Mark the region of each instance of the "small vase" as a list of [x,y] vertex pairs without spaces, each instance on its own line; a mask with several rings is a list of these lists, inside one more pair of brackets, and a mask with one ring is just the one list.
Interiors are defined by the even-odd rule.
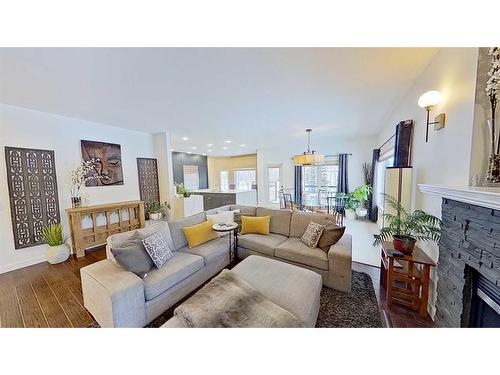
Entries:
[[75,208],[81,207],[81,197],[71,197],[71,199],[72,207]]
[[500,155],[496,154],[494,154],[489,157],[488,166],[486,177],[486,182],[489,183],[494,183],[492,184],[500,183]]

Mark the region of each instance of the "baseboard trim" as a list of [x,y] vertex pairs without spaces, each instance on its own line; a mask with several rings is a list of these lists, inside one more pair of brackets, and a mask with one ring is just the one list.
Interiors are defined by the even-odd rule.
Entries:
[[13,263],[3,266],[0,267],[0,274],[6,273],[12,271],[22,268],[40,263],[46,261],[45,256],[40,256],[38,257],[32,258],[24,261]]

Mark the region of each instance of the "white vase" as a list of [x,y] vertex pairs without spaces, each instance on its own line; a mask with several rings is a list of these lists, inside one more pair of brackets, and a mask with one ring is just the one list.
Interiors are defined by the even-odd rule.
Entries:
[[150,213],[150,215],[149,216],[151,220],[156,221],[160,220],[162,215],[161,213]]
[[366,208],[358,208],[356,211],[357,216],[361,218],[362,218],[366,217],[367,213],[368,212]]
[[346,209],[346,218],[349,220],[355,220],[356,218],[356,212],[353,210]]
[[49,247],[46,253],[46,259],[49,263],[53,264],[57,264],[65,261],[69,258],[70,252],[69,246],[65,244],[61,244],[63,245],[53,246],[49,246]]

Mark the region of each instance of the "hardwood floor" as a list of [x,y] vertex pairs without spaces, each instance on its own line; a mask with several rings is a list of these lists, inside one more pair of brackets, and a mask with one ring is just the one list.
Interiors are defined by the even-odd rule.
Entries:
[[84,266],[105,258],[104,248],[87,253],[86,257],[78,259],[72,258],[62,264],[52,265],[46,262],[0,275],[0,327],[87,327],[95,321],[93,319],[83,306],[83,299],[81,287],[79,270]]
[[[84,258],[72,258],[61,264],[53,265],[42,263],[0,275],[0,327],[87,327],[95,321],[83,306],[83,299],[80,280],[80,268],[105,258],[105,252],[103,248],[86,254]],[[353,263],[353,269],[370,275],[373,282],[384,327],[433,327],[432,319],[422,319],[414,312],[401,306],[393,306],[389,308],[385,303],[385,290],[379,285],[379,268],[358,263]]]
[[397,305],[387,306],[386,301],[386,292],[384,288],[380,286],[380,269],[376,267],[354,262],[353,263],[353,270],[367,273],[372,279],[376,295],[379,305],[379,309],[384,327],[395,328],[421,328],[419,327],[429,328],[435,326],[432,320],[429,316],[424,319],[416,312],[403,306]]

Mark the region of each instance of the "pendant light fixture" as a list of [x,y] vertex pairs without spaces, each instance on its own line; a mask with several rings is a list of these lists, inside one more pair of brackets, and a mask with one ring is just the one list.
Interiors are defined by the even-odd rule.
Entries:
[[312,130],[313,129],[306,129],[307,136],[308,138],[307,147],[307,151],[306,151],[301,154],[300,154],[293,156],[293,160],[294,164],[301,165],[308,165],[320,163],[324,161],[324,155],[316,154],[316,151],[310,149],[310,137]]

